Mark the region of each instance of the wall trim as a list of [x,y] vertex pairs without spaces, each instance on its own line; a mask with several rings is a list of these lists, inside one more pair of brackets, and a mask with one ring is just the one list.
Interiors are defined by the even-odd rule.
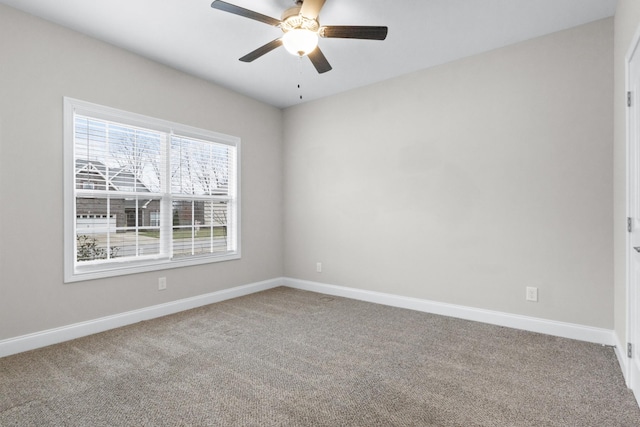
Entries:
[[[614,333],[614,348],[617,359],[620,366],[625,383],[626,386],[629,387],[628,368],[628,359],[626,353],[626,345],[621,343],[617,334]],[[640,402],[638,402],[638,403],[640,407]]]
[[605,345],[613,346],[624,375],[627,361],[624,348],[612,330],[482,309],[378,292],[285,277],[281,277],[214,292],[82,322],[7,339],[0,341],[0,357],[7,356],[63,342],[120,327],[243,296],[282,286],[402,308],[485,323]]
[[284,277],[283,282],[284,286],[326,294],[419,311],[496,325],[572,339],[612,346],[617,344],[613,330],[519,315],[445,303],[372,291],[327,284]]
[[38,332],[7,339],[0,341],[0,357],[6,356],[51,345],[143,321],[152,319],[227,300],[282,286],[282,277],[269,280],[252,283],[206,294],[174,301],[113,315]]
[[[625,306],[626,310],[625,323],[625,341],[637,346],[636,340],[639,334],[635,323],[639,315],[635,302],[638,297],[638,287],[634,285],[631,272],[632,266],[631,233],[625,233]],[[634,188],[630,184],[632,180],[631,176],[633,172],[631,168],[632,160],[632,149],[634,134],[633,130],[636,123],[631,108],[625,108],[625,211],[628,218],[633,216],[631,192]],[[632,89],[631,63],[640,48],[640,25],[635,31],[632,41],[627,50],[624,61],[625,73],[625,94]],[[625,358],[623,373],[627,387],[633,391],[637,401],[640,406],[640,385],[636,384],[637,369],[634,362]],[[624,359],[626,351],[622,351]]]

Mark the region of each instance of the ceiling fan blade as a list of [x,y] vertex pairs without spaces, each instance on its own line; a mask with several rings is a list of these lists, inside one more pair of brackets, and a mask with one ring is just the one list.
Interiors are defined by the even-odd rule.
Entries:
[[255,20],[271,25],[276,26],[280,25],[281,21],[276,19],[241,7],[219,0],[215,0],[211,5],[212,8],[220,10]]
[[326,0],[304,0],[301,7],[300,14],[305,17],[311,19],[317,19],[318,15]]
[[348,38],[357,39],[380,40],[385,40],[388,32],[388,27],[384,26],[325,26],[320,28],[319,33],[320,36],[326,38]]
[[280,38],[272,41],[264,45],[244,56],[238,59],[241,61],[244,62],[251,62],[269,52],[282,45],[282,39]]
[[331,70],[332,68],[331,66],[322,52],[318,46],[312,52],[308,54],[308,56],[318,73],[322,74]]

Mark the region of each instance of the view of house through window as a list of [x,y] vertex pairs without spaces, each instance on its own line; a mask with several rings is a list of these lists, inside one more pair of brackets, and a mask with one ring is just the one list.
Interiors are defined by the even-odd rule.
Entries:
[[239,141],[235,138],[81,102],[66,99],[72,130],[67,136],[66,149],[73,153],[73,196],[68,203],[73,203],[73,276],[102,276],[128,273],[127,269],[148,270],[170,266],[181,260],[192,264],[239,257],[238,241],[237,164]]

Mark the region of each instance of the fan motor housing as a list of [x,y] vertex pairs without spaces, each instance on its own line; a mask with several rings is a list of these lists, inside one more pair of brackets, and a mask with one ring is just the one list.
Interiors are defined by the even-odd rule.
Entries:
[[318,21],[315,19],[310,19],[305,17],[300,14],[301,6],[294,6],[284,11],[282,15],[280,27],[284,33],[296,29],[305,29],[313,32],[317,32],[320,26]]

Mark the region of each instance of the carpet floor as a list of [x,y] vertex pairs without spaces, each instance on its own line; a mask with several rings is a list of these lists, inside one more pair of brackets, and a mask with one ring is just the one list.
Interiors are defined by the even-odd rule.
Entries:
[[640,411],[630,390],[626,389],[613,349],[594,344],[286,288],[275,289],[0,359],[0,426],[436,426],[640,426]]

